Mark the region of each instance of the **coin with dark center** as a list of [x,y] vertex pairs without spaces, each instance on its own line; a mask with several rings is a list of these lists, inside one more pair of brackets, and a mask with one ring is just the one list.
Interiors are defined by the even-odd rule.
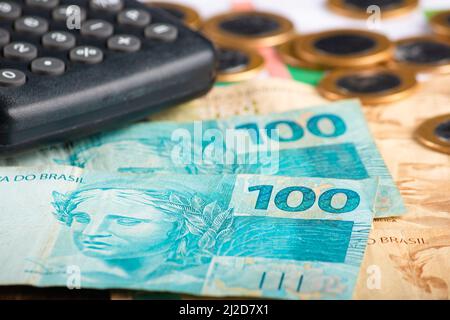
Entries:
[[203,29],[205,35],[219,45],[226,46],[250,48],[271,47],[280,45],[290,40],[294,35],[294,28],[292,23],[288,20],[280,16],[270,13],[255,11],[249,11],[247,12],[233,12],[216,16],[205,22]]
[[395,54],[395,60],[398,64],[415,69],[418,72],[425,72],[434,70],[444,72],[450,72],[450,42],[429,36],[424,36],[422,37],[417,37],[401,40],[397,42]]
[[334,30],[316,33],[303,36],[294,43],[294,52],[300,58],[314,65],[318,65],[327,68],[342,68],[363,67],[378,64],[389,60],[393,54],[393,45],[388,38],[383,35],[373,32],[363,30],[349,29]]
[[354,18],[366,19],[373,13],[369,9],[375,6],[379,8],[382,18],[393,17],[408,13],[418,7],[418,0],[328,0],[328,7],[336,13]]
[[435,151],[450,154],[450,114],[445,114],[427,120],[418,127],[414,133],[414,136],[416,140],[425,146]]
[[393,102],[405,98],[414,92],[417,86],[417,81],[413,72],[390,68],[382,67],[375,67],[361,69],[337,70],[329,72],[321,81],[318,86],[319,93],[330,100],[335,100],[349,98],[358,98],[366,105],[374,105]]
[[335,35],[331,35],[331,36],[318,39],[314,44],[317,49],[329,54],[340,55],[345,55],[359,53],[363,53],[373,49],[376,44],[375,40],[369,37],[366,37],[362,35],[352,34],[344,34],[340,35],[339,34]]

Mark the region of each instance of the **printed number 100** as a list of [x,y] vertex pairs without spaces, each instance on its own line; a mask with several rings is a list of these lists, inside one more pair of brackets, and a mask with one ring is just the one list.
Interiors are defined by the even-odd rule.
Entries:
[[[309,209],[316,203],[316,194],[312,189],[302,186],[293,186],[291,187],[287,187],[277,192],[274,199],[274,203],[277,208],[283,211],[290,212],[301,212]],[[360,202],[360,198],[359,194],[352,190],[335,188],[336,189],[330,189],[321,194],[318,200],[318,207],[325,212],[338,214],[343,213],[350,212],[357,208]],[[259,185],[247,188],[249,192],[259,191],[256,203],[255,209],[260,210],[267,210],[273,195],[273,185]],[[337,194],[342,194],[346,196],[345,204],[341,207],[337,208],[333,205],[333,199]],[[288,201],[294,192],[302,194],[302,200],[298,205],[294,206],[289,205]]]
[[[345,133],[346,129],[345,122],[338,116],[331,114],[321,114],[312,117],[307,121],[306,126],[309,132],[315,136],[323,138],[334,138],[340,136]],[[278,121],[270,122],[266,124],[264,129],[267,136],[271,139],[277,140],[281,142],[291,142],[299,140],[304,137],[304,128],[299,124],[290,120],[282,120]],[[243,130],[248,130],[251,136],[253,143],[260,144],[261,142],[259,127],[257,123],[246,123],[236,127],[236,129]],[[325,132],[320,128],[319,123],[323,120],[328,120],[333,125],[333,132]],[[281,137],[278,133],[280,126],[288,127],[291,133],[290,136]]]

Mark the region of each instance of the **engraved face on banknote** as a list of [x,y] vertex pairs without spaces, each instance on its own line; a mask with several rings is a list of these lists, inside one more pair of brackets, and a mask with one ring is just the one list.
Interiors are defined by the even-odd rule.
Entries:
[[402,255],[390,254],[389,257],[394,266],[401,274],[402,278],[420,291],[437,299],[450,299],[450,283],[449,279],[450,263],[450,236],[446,235],[446,240],[447,244],[442,244],[442,239],[431,238],[429,245],[419,246],[415,248],[407,255]]
[[364,261],[360,272],[358,284],[354,295],[355,299],[450,299],[450,284],[449,280],[450,268],[450,233],[448,228],[436,226],[432,228],[417,227],[413,225],[408,228],[384,229],[373,229],[370,235]]
[[[217,246],[229,240],[229,236],[232,224],[232,209],[222,210],[215,202],[207,203],[198,196],[180,192],[159,192],[155,190],[126,188],[115,188],[110,185],[97,185],[93,187],[86,187],[74,192],[65,194],[53,192],[55,213],[57,219],[70,227],[73,242],[78,250],[85,256],[101,260],[111,266],[120,267],[127,276],[134,276],[134,270],[139,269],[143,280],[151,278],[161,265],[170,263],[181,266],[200,264],[209,262]],[[219,221],[210,218],[219,216]]]

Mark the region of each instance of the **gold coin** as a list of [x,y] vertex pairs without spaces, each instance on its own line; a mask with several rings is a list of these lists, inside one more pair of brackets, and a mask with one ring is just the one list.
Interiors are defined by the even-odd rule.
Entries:
[[261,72],[264,67],[264,60],[262,56],[255,51],[228,47],[219,47],[216,49],[218,58],[217,75],[217,81],[222,82],[236,82],[248,80],[256,77]]
[[173,16],[184,22],[185,24],[193,29],[199,29],[201,25],[201,19],[199,13],[194,9],[187,6],[176,3],[168,2],[157,2],[152,1],[147,4],[164,10]]
[[422,144],[431,149],[440,152],[450,154],[450,114],[447,114],[439,116],[430,119],[426,121],[417,128],[414,134],[415,139]]
[[277,47],[277,51],[284,63],[294,67],[310,69],[315,70],[320,70],[324,69],[317,65],[313,64],[306,61],[298,57],[295,52],[294,46],[295,42],[300,41],[303,36],[295,36],[293,39]]
[[318,90],[321,95],[328,99],[333,100],[353,98],[359,98],[364,105],[375,105],[394,102],[405,98],[413,93],[418,85],[414,73],[410,71],[376,66],[371,68],[340,70],[330,71],[321,81],[318,86]]
[[417,73],[427,73],[431,72],[444,73],[450,73],[450,39],[449,41],[433,36],[420,36],[403,39],[396,42],[394,61],[390,64],[403,68],[408,68]]
[[374,65],[389,60],[392,56],[394,47],[390,40],[383,35],[376,33],[367,31],[350,29],[341,29],[316,33],[304,36],[294,44],[295,54],[307,62],[329,68],[353,68]]
[[430,19],[430,23],[432,31],[438,36],[441,36],[450,39],[450,10],[448,10],[436,14]]
[[274,47],[289,41],[294,35],[294,26],[289,20],[277,15],[269,13],[257,11],[245,11],[243,12],[235,12],[218,15],[210,19],[205,22],[202,29],[206,36],[213,40],[217,44],[225,46],[250,48],[253,49],[263,47]]
[[362,19],[366,19],[373,13],[367,10],[372,6],[377,6],[380,8],[381,18],[385,18],[396,17],[410,12],[418,7],[418,0],[344,0],[328,0],[327,4],[330,9],[339,14],[353,18]]

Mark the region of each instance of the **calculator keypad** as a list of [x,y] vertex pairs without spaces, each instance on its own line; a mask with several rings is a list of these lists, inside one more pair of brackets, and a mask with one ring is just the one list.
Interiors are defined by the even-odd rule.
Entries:
[[117,19],[120,24],[121,24],[138,27],[144,27],[150,23],[151,22],[151,18],[150,14],[143,10],[134,9],[131,9],[120,12]]
[[42,38],[42,45],[47,48],[59,50],[68,50],[72,48],[76,45],[76,38],[71,33],[62,31],[51,31],[53,32],[46,33]]
[[[140,8],[134,8],[123,0],[90,0],[80,1],[54,0],[25,0],[20,2],[14,1],[0,1],[0,49],[3,69],[0,70],[0,88],[19,86],[32,79],[43,75],[56,76],[69,72],[73,68],[79,68],[77,65],[102,63],[109,55],[130,53],[151,47],[159,43],[167,43],[175,41],[178,37],[178,28],[170,23],[162,23],[147,10]],[[79,23],[78,27],[69,26],[69,18],[73,18],[73,13],[78,14],[75,22]]]
[[33,7],[37,7],[41,8],[50,9],[55,7],[59,4],[59,0],[26,0],[26,5]]
[[17,60],[26,61],[30,61],[37,57],[38,53],[36,46],[33,45],[29,43],[23,42],[12,42],[4,47],[3,50],[3,55],[7,58]]
[[38,58],[34,60],[31,64],[31,71],[34,73],[46,75],[60,75],[64,73],[65,69],[65,65],[64,61],[61,60],[56,58],[50,57],[41,57],[43,58]]
[[123,9],[124,4],[122,0],[90,0],[90,7],[95,10],[102,10],[110,12],[117,12]]
[[9,43],[10,39],[10,35],[8,31],[2,28],[0,28],[0,46],[2,46],[8,43]]
[[107,44],[109,49],[111,50],[127,52],[131,52],[138,51],[141,47],[141,43],[140,39],[134,36],[130,35],[117,35],[108,39],[108,43]]
[[47,32],[49,26],[47,21],[44,18],[27,16],[26,17],[22,17],[16,20],[14,24],[14,27],[17,32],[23,32],[37,34],[42,34],[46,32]]
[[25,84],[26,80],[26,75],[22,72],[18,70],[12,69],[0,69],[0,86],[9,87],[16,87]]
[[87,20],[81,27],[81,34],[85,36],[90,36],[100,38],[106,38],[112,35],[114,31],[114,28],[112,24],[106,21],[100,20]]
[[21,16],[22,10],[20,6],[12,2],[8,1],[1,1],[0,4],[0,18],[5,19],[15,19]]
[[80,46],[75,48],[70,51],[70,58],[72,62],[76,62],[88,64],[96,64],[102,62],[103,58],[103,53],[100,49],[93,46]]
[[167,42],[171,42],[177,39],[178,31],[176,27],[170,24],[164,23],[156,23],[146,27],[145,32],[145,36],[148,38]]

